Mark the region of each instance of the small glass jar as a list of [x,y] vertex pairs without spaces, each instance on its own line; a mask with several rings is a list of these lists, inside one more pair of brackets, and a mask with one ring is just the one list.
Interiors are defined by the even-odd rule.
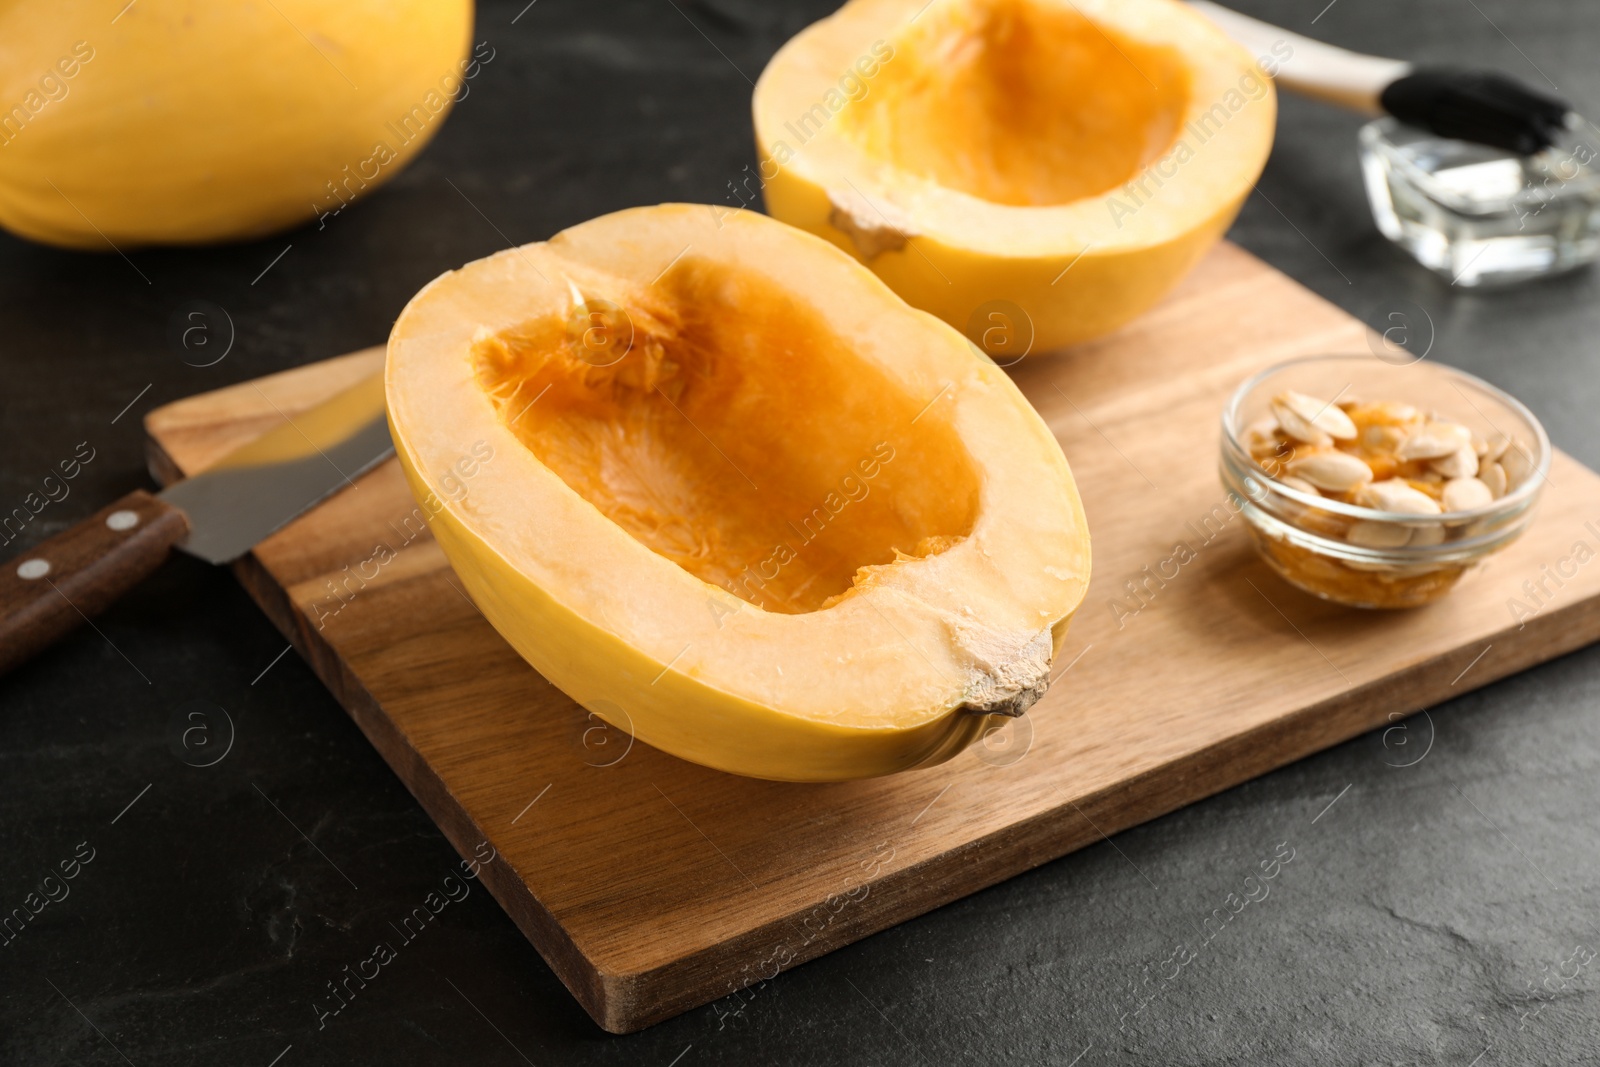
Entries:
[[[1544,429],[1523,403],[1470,374],[1427,361],[1398,365],[1366,354],[1318,356],[1279,364],[1243,382],[1222,414],[1221,477],[1265,561],[1291,584],[1330,601],[1363,608],[1402,608],[1426,604],[1446,594],[1471,567],[1515,540],[1530,523],[1550,466],[1551,448]],[[1369,402],[1392,401],[1435,413],[1467,428],[1486,441],[1502,435],[1510,441],[1502,458],[1510,479],[1504,495],[1477,509],[1426,515],[1381,511],[1297,489],[1276,479],[1285,472],[1269,470],[1254,458],[1245,440],[1248,429],[1270,414],[1273,398],[1290,391],[1335,402],[1357,398]]]
[[1424,265],[1459,287],[1512,283],[1568,270],[1600,259],[1600,139],[1585,131],[1568,131],[1559,143],[1531,157],[1440,136],[1385,117],[1363,126],[1359,135],[1362,170],[1369,202],[1379,230]]

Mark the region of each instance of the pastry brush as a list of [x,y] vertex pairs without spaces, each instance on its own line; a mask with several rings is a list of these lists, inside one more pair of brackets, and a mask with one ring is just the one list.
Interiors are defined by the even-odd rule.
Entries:
[[1312,40],[1205,0],[1192,0],[1192,4],[1234,39],[1278,69],[1265,71],[1280,85],[1298,94],[1368,114],[1386,113],[1407,124],[1425,129],[1442,137],[1478,143],[1521,155],[1532,155],[1555,144],[1562,132],[1575,127],[1581,120],[1567,101],[1530,87],[1508,75],[1490,70],[1416,66],[1404,61],[1361,54]]

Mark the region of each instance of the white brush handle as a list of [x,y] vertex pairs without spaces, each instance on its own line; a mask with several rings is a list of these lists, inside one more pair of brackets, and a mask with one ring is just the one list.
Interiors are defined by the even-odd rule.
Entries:
[[[1409,62],[1364,55],[1319,42],[1239,13],[1207,0],[1191,0],[1191,4],[1252,53],[1277,65],[1274,80],[1297,93],[1350,109],[1376,115],[1383,112],[1378,98],[1386,87],[1412,70]],[[1290,55],[1282,57],[1286,44]]]

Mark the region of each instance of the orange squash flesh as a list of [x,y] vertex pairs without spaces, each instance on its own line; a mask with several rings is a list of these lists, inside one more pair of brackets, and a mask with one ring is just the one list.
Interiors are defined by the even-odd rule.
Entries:
[[[793,613],[819,610],[848,592],[859,568],[925,555],[969,533],[977,507],[977,484],[970,459],[949,426],[918,419],[915,402],[882,376],[851,359],[847,346],[824,321],[757,278],[741,278],[686,254],[630,312],[633,352],[609,366],[586,361],[581,334],[557,314],[481,342],[474,355],[479,380],[516,436],[565,483],[647,547],[698,577],[766,610]],[[912,430],[886,441],[883,427],[904,425]],[[817,411],[827,411],[826,425],[816,425]]]
[[924,176],[943,186],[997,204],[1032,207],[1062,204],[1101,194],[1125,183],[1170,148],[1180,126],[1190,87],[1189,72],[1175,48],[1149,45],[1091,22],[1074,8],[1019,0],[981,0],[964,11],[956,4],[930,8],[899,41],[893,61],[884,64],[859,106],[841,112],[841,131],[874,158]]

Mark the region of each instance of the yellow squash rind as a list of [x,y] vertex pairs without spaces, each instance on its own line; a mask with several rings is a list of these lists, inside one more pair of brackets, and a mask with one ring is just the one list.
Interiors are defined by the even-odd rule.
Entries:
[[[1006,375],[935,318],[907,307],[868,271],[824,242],[753,213],[726,214],[704,205],[665,205],[607,215],[535,245],[511,249],[440,277],[416,296],[397,321],[388,346],[387,393],[396,452],[445,552],[475,602],[505,639],[544,676],[591,711],[657,748],[721,770],[779,780],[838,780],[891,773],[951,758],[1001,715],[1019,712],[1042,692],[1042,676],[1088,583],[1090,549],[1082,508],[1059,445]],[[940,505],[970,475],[973,511],[958,534],[921,545],[895,544],[895,554],[862,568],[841,594],[783,610],[766,610],[650,547],[650,530],[624,529],[601,490],[533,450],[568,416],[558,395],[531,388],[510,403],[486,390],[484,353],[574,313],[573,290],[632,309],[636,325],[670,313],[660,295],[694,277],[711,277],[735,297],[763,290],[796,322],[824,323],[830,337],[753,334],[746,348],[719,353],[759,391],[805,371],[805,361],[842,360],[844,392],[780,411],[763,404],[744,428],[701,423],[722,458],[711,461],[730,494],[768,481],[778,462],[762,463],[763,447],[824,455],[854,434],[893,441],[897,458],[878,476],[875,505],[886,514]],[[728,310],[731,335],[761,317],[746,299]],[[647,348],[642,328],[616,373]],[[678,414],[699,412],[687,391],[673,402]],[[604,387],[611,368],[578,369]],[[917,468],[931,455],[942,467]]]

